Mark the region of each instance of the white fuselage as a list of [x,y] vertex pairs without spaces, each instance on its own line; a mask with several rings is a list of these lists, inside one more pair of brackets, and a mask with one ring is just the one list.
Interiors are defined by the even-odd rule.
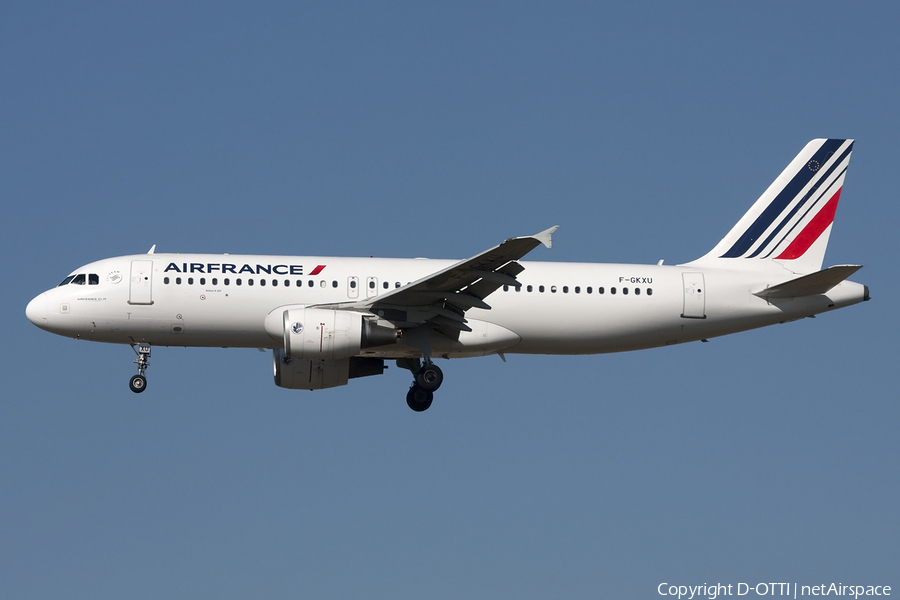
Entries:
[[[42,329],[74,338],[113,343],[147,342],[153,345],[276,348],[282,344],[280,315],[286,307],[345,303],[370,299],[456,263],[450,260],[221,255],[151,254],[112,258],[90,263],[72,273],[84,275],[84,283],[70,283],[44,292],[27,305],[28,318]],[[461,332],[458,340],[432,341],[434,355],[448,358],[496,353],[585,354],[627,351],[699,340],[810,316],[866,300],[865,286],[845,280],[825,294],[783,300],[763,299],[752,293],[791,279],[794,275],[782,268],[757,271],[654,265],[523,262],[524,271],[517,277],[520,287],[504,286],[486,299],[492,309],[472,308],[465,315],[472,332]],[[386,358],[421,356],[421,351],[401,338],[398,343],[364,350],[359,355]]]

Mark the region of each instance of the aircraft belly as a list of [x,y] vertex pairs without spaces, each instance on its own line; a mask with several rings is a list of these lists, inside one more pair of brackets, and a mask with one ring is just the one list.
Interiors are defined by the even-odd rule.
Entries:
[[433,343],[432,348],[435,354],[456,357],[482,356],[508,350],[513,352],[516,345],[521,342],[521,337],[513,331],[499,325],[485,321],[470,319],[467,324],[473,331],[461,331],[458,340],[451,340],[442,336]]

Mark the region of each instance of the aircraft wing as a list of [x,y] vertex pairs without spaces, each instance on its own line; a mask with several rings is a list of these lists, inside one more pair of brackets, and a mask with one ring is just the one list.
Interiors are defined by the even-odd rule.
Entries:
[[467,310],[474,307],[486,310],[491,308],[484,299],[503,285],[519,285],[515,277],[525,269],[517,261],[540,244],[551,247],[551,235],[559,226],[555,226],[532,236],[510,238],[493,248],[389,292],[358,302],[342,304],[334,308],[363,309],[370,311],[400,327],[409,327],[429,322],[451,335],[458,335],[458,331],[472,331],[467,325],[464,315]]

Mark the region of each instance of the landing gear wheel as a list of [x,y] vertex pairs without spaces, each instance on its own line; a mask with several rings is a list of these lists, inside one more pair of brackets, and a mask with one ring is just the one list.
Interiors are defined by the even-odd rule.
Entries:
[[431,405],[433,401],[434,395],[432,391],[425,390],[417,385],[413,385],[407,394],[407,404],[413,411],[422,412],[428,409]]
[[138,373],[130,379],[129,386],[132,392],[137,393],[141,393],[146,389],[147,383],[144,373],[149,365],[149,360],[151,352],[150,344],[146,342],[141,342],[138,344],[131,344],[132,348],[139,357],[133,362],[137,365]]
[[424,390],[432,392],[437,391],[443,382],[443,374],[440,368],[432,363],[425,363],[415,376],[415,383]]
[[129,386],[132,392],[137,393],[143,392],[146,388],[147,383],[146,379],[143,375],[137,374],[139,375],[135,375],[130,379]]

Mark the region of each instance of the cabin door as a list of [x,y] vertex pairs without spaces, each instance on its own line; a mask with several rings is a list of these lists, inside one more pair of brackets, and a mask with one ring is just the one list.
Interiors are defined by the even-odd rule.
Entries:
[[683,273],[684,300],[682,317],[687,318],[695,318],[702,319],[706,318],[705,309],[705,290],[704,277],[702,273]]
[[153,260],[133,260],[131,263],[129,304],[138,305],[148,305],[152,304],[152,272]]

